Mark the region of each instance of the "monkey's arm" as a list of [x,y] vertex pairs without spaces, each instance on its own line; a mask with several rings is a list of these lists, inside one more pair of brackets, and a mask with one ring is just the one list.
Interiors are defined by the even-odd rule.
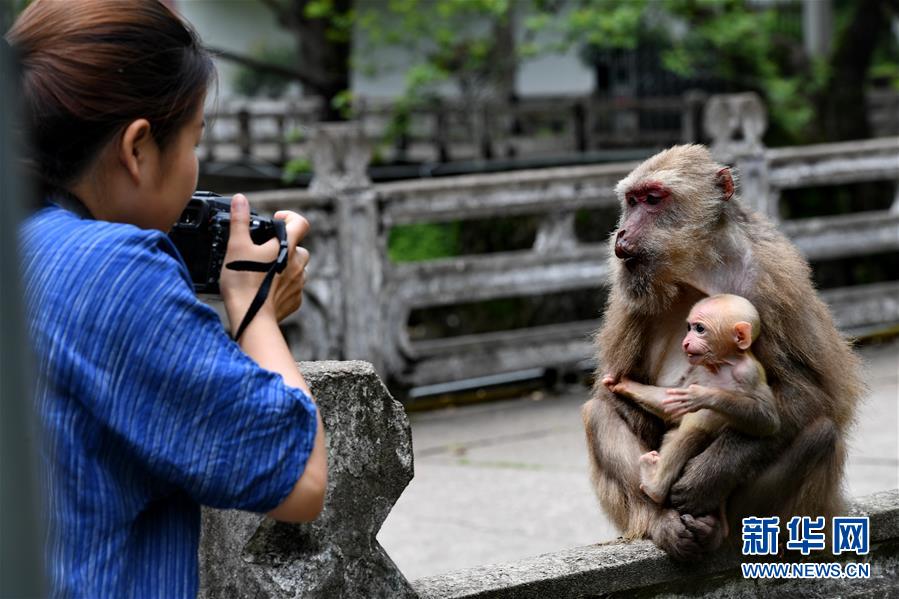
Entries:
[[611,392],[632,400],[645,410],[669,422],[674,419],[671,413],[665,409],[663,402],[667,397],[665,388],[642,384],[625,377],[616,380],[612,377],[607,375],[602,381]]
[[780,422],[773,395],[769,386],[760,381],[756,386],[737,392],[720,388],[692,385],[685,389],[667,389],[667,398],[663,400],[664,407],[673,417],[679,417],[688,412],[692,412],[702,409],[710,409],[724,417],[729,426],[743,433],[755,436],[768,436],[774,434],[779,430]]

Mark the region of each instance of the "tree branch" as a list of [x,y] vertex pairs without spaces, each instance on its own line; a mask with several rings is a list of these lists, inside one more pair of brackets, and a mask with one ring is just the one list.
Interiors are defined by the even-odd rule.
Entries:
[[274,14],[277,19],[282,25],[286,25],[288,17],[288,10],[286,6],[277,0],[261,0],[261,2],[269,8]]
[[321,93],[324,88],[324,84],[315,77],[307,73],[297,70],[269,63],[223,49],[206,47],[216,57],[262,71],[300,82],[314,92]]

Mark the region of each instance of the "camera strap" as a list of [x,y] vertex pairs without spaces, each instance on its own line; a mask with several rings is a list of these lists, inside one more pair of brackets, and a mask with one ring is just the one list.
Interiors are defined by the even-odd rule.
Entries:
[[242,271],[265,272],[266,275],[247,311],[234,338],[237,342],[249,324],[267,299],[274,276],[286,269],[289,248],[287,239],[285,223],[277,219],[272,222],[280,245],[278,254],[275,260],[266,263],[251,261],[231,261],[224,266],[231,270]]

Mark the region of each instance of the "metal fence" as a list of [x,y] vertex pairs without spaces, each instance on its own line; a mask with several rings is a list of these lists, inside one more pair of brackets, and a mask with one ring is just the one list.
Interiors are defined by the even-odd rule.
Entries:
[[[265,210],[291,208],[307,214],[314,231],[307,242],[313,255],[304,308],[284,327],[298,358],[360,358],[373,361],[384,377],[408,387],[539,367],[570,368],[593,356],[591,334],[598,326],[598,319],[414,341],[408,327],[410,313],[417,309],[504,298],[574,292],[604,285],[609,272],[605,242],[581,242],[575,234],[575,217],[579,210],[617,209],[613,188],[637,163],[560,168],[371,185],[365,178],[365,152],[358,127],[334,125],[323,127],[315,141],[316,179],[311,189],[257,193],[250,197],[255,207]],[[706,108],[706,128],[717,138],[712,150],[735,165],[740,176],[743,201],[777,221],[782,189],[899,179],[899,137],[767,150],[759,142],[765,115],[754,95],[713,97]],[[532,248],[405,263],[391,263],[386,246],[393,227],[418,223],[465,222],[517,215],[537,215],[539,226]],[[783,221],[779,226],[811,261],[899,251],[899,192],[890,210]],[[822,291],[846,334],[864,334],[899,322],[899,280]]]

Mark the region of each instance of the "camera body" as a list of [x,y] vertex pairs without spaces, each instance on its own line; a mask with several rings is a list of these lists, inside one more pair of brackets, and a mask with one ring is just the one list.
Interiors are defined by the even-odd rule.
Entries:
[[[182,214],[171,230],[169,236],[180,253],[188,268],[196,293],[220,295],[219,280],[227,248],[230,230],[230,202],[219,195],[208,191],[197,191],[193,195]],[[256,245],[262,244],[278,235],[272,219],[261,217],[251,210],[250,221],[250,237]]]

